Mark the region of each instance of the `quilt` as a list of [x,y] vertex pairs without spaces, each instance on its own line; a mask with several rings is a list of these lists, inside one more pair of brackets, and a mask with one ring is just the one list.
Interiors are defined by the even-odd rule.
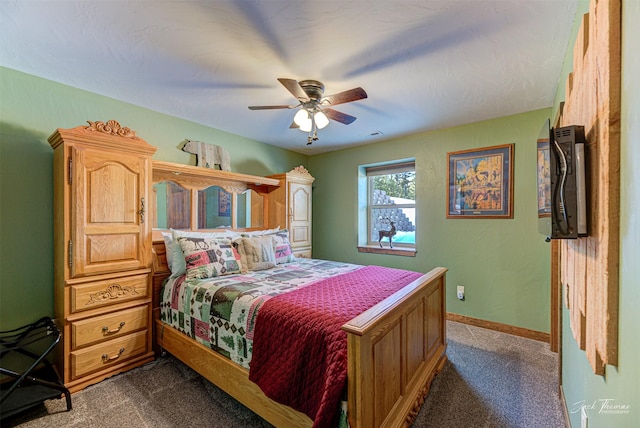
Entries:
[[257,318],[254,343],[254,357],[248,378],[257,384],[267,396],[306,414],[314,421],[314,428],[335,426],[336,418],[342,394],[347,384],[347,335],[340,327],[347,322],[413,281],[421,277],[421,273],[376,266],[368,266],[354,271],[319,281],[305,287],[272,298],[264,303]]
[[186,280],[185,275],[169,279],[163,287],[160,319],[185,334],[249,370],[253,352],[253,341],[256,317],[262,304],[273,297],[326,278],[360,269],[362,266],[345,263],[314,259],[297,259],[293,262],[279,265],[271,269],[198,280]]

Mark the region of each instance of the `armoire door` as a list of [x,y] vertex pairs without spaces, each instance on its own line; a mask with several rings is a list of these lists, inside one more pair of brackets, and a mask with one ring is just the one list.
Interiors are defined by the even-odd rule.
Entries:
[[71,153],[70,175],[73,181],[71,188],[71,241],[68,245],[71,263],[71,276],[92,275],[146,267],[149,230],[147,223],[148,213],[147,201],[148,197],[147,159],[139,156],[88,149],[74,146]]
[[289,237],[292,247],[300,247],[311,246],[311,222],[312,204],[311,186],[306,184],[302,184],[291,182],[289,185]]

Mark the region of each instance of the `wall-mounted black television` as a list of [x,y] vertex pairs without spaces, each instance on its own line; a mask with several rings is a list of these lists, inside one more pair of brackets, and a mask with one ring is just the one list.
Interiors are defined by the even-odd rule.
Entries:
[[587,212],[586,149],[586,140],[583,126],[574,125],[555,128],[551,127],[548,120],[543,129],[543,134],[548,131],[549,168],[548,173],[549,187],[549,205],[550,217],[542,219],[538,229],[550,239],[575,239],[588,235]]

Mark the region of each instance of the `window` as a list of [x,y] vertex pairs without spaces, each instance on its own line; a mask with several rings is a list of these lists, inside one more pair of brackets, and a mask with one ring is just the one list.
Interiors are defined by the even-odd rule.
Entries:
[[[360,183],[366,183],[366,234],[366,245],[373,246],[382,246],[386,249],[390,248],[388,232],[391,232],[393,248],[415,248],[416,238],[416,208],[415,197],[416,193],[415,168],[415,161],[405,161],[397,163],[364,167],[362,171],[367,178]],[[360,241],[364,244],[365,240],[361,237]]]

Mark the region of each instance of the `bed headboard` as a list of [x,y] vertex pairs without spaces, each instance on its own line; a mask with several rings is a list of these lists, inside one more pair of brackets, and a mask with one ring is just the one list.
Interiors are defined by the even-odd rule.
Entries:
[[156,241],[156,231],[153,232],[154,237],[152,247],[152,294],[153,304],[152,306],[154,314],[154,319],[156,319],[159,314],[161,286],[164,281],[171,273],[167,264],[165,244],[161,234],[157,231],[157,235],[160,235],[160,240]]
[[[281,185],[280,180],[276,179],[233,172],[161,161],[153,161],[152,180],[154,184],[169,180],[190,192],[189,205],[190,217],[188,226],[185,230],[197,230],[198,220],[198,191],[213,186],[218,186],[233,195],[231,210],[232,222],[235,222],[235,196],[247,190],[253,190],[268,200],[270,193]],[[158,196],[153,190],[150,206],[150,217],[154,227],[152,235],[152,267],[153,271],[152,282],[154,320],[159,313],[160,294],[163,281],[171,274],[167,263],[166,250],[162,233],[169,230],[156,228],[158,223],[157,204]],[[268,203],[263,200],[262,223],[266,228],[268,215]],[[262,227],[237,228],[236,224],[232,224],[232,230],[242,231],[259,229]],[[207,233],[216,229],[206,229]],[[218,231],[227,231],[230,229],[221,229]]]
[[[249,190],[257,196],[251,199],[251,213],[253,226],[263,226],[268,215],[264,201],[271,192],[280,186],[280,180],[271,178],[161,161],[153,161],[152,166],[153,187],[151,204],[152,208],[151,219],[153,227],[184,229],[192,230],[205,228],[207,224],[211,228],[209,221],[214,214],[207,210],[221,210],[217,215],[227,217],[230,221],[223,225],[235,229],[250,223],[244,221],[238,222],[238,201],[239,195]],[[212,206],[206,198],[215,198],[219,200]],[[214,222],[215,227],[220,227],[222,223]],[[158,213],[158,207],[163,207],[162,211]]]

